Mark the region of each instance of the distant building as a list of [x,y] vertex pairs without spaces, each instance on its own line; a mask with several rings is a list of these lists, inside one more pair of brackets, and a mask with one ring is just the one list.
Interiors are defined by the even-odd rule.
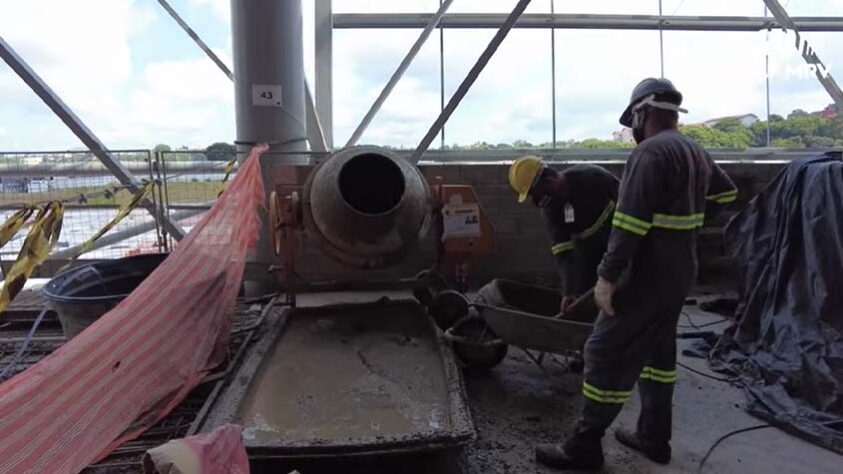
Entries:
[[836,104],[832,103],[820,112],[820,116],[825,119],[832,119],[838,117],[838,110]]
[[711,128],[721,122],[728,120],[736,120],[740,122],[743,126],[749,126],[760,120],[756,115],[751,113],[749,114],[737,115],[721,117],[708,120],[699,124],[704,127]]
[[632,143],[634,140],[632,129],[627,127],[625,127],[619,131],[612,132],[613,141],[624,143]]

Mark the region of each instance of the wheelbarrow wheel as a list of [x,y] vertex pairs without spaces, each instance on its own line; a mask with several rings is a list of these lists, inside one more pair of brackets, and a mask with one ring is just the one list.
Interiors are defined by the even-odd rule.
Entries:
[[424,284],[422,286],[413,290],[413,296],[424,306],[430,306],[434,303],[434,299],[439,292],[446,290],[448,287],[446,279],[439,273],[432,270],[423,270],[417,274],[415,278]]
[[431,305],[429,306],[428,311],[441,329],[445,330],[451,327],[460,319],[468,315],[470,306],[468,299],[462,294],[453,290],[445,290],[436,294]]
[[450,341],[455,353],[466,369],[490,369],[496,367],[506,357],[508,350],[508,345],[499,339],[486,325],[482,318],[471,315],[459,320],[445,332],[445,338]]

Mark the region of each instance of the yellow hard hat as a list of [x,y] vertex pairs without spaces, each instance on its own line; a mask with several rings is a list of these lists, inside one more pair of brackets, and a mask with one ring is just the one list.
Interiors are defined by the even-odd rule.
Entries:
[[535,184],[537,180],[540,176],[540,172],[543,166],[540,158],[535,156],[526,156],[516,160],[510,168],[509,173],[509,181],[510,185],[515,192],[519,194],[518,202],[523,203],[527,198],[531,189]]

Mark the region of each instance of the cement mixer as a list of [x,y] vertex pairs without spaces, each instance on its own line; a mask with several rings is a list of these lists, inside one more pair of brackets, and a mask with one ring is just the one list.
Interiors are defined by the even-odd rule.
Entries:
[[419,169],[390,151],[375,147],[356,147],[343,150],[333,155],[314,170],[304,186],[302,201],[304,224],[311,237],[317,240],[324,251],[339,261],[356,268],[376,268],[400,262],[428,232],[433,204],[429,186]]
[[[417,167],[390,150],[372,146],[361,146],[344,149],[332,155],[312,170],[301,191],[282,195],[271,193],[269,204],[273,247],[280,262],[272,268],[281,273],[282,286],[291,292],[310,291],[320,287],[319,283],[304,284],[295,280],[295,252],[300,239],[308,239],[316,243],[325,254],[346,266],[357,269],[376,269],[399,263],[418,247],[432,227],[436,234],[436,259],[413,278],[377,282],[376,286],[393,289],[430,285],[442,288],[438,272],[447,266],[461,291],[467,282],[468,262],[473,256],[491,254],[494,250],[494,229],[471,186],[445,183],[439,180],[431,186]],[[436,283],[427,280],[436,276]]]
[[[386,453],[452,448],[468,442],[474,433],[459,369],[449,346],[416,292],[429,284],[438,269],[449,264],[459,276],[471,255],[492,252],[494,231],[470,186],[437,182],[430,186],[417,167],[389,150],[373,147],[354,147],[337,152],[311,171],[300,192],[271,193],[269,202],[272,239],[288,307],[267,320],[267,327],[215,404],[203,431],[231,422],[242,426],[245,444],[253,461]],[[328,288],[342,295],[356,292],[364,282],[371,302],[337,302],[337,293],[322,299],[313,294],[327,289],[318,282],[302,282],[296,278],[295,259],[299,239],[310,239],[326,254],[356,272],[398,264],[419,246],[431,228],[435,230],[436,259],[420,276],[397,281],[373,281],[351,276],[340,288]],[[413,289],[414,298],[387,299],[380,290]],[[320,304],[296,304],[295,292],[307,293]]]

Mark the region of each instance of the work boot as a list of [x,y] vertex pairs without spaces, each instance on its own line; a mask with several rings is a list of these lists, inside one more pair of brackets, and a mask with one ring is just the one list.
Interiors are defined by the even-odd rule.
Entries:
[[575,470],[598,471],[603,467],[604,462],[602,448],[598,447],[597,450],[590,449],[586,452],[585,450],[577,450],[570,455],[561,444],[541,444],[536,447],[536,461],[546,466],[566,470]]
[[660,464],[669,464],[671,457],[671,446],[667,443],[660,445],[656,445],[648,443],[641,439],[638,435],[622,428],[615,429],[615,437],[620,443],[632,449],[640,452],[653,461]]

